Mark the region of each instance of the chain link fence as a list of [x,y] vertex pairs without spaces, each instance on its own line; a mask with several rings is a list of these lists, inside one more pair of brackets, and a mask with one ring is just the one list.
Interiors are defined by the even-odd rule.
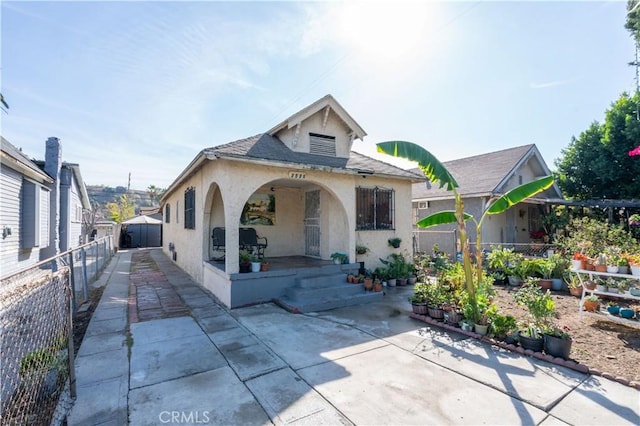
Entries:
[[74,364],[73,319],[78,307],[89,298],[89,284],[96,280],[114,253],[111,236],[64,253],[3,279],[0,283],[0,351],[1,355],[0,374],[0,425],[39,425],[62,424],[75,394]]

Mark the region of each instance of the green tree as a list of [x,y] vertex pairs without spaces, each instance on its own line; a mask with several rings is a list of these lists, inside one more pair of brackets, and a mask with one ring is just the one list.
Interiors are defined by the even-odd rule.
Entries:
[[627,13],[625,27],[632,35],[636,41],[636,43],[640,43],[640,0],[628,0],[627,9]]
[[562,157],[556,160],[556,181],[566,197],[577,200],[598,199],[634,199],[640,192],[640,162],[638,158],[629,156],[628,152],[638,146],[640,139],[640,122],[636,118],[636,109],[640,101],[638,92],[633,97],[624,92],[619,99],[612,104],[610,109],[606,111],[604,124],[595,122],[577,138],[572,138],[569,146],[562,151]]
[[112,220],[118,223],[125,221],[135,215],[135,207],[126,194],[122,194],[117,202],[111,202],[107,204],[107,208],[110,214]]
[[154,186],[156,185],[151,185],[147,188],[147,192],[150,198],[151,204],[151,205],[156,206],[157,206],[160,199],[166,190],[161,188]]

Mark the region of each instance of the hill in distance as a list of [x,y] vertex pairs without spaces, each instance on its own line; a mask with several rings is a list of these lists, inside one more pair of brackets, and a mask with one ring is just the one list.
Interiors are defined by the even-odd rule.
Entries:
[[99,220],[110,220],[110,214],[107,208],[107,204],[113,202],[117,202],[123,194],[127,194],[128,198],[133,202],[136,211],[136,215],[139,214],[140,207],[150,207],[154,205],[154,201],[148,191],[144,190],[138,190],[130,189],[128,192],[126,187],[120,186],[114,188],[102,185],[86,185],[88,195],[91,202],[99,205],[99,212],[97,216]]

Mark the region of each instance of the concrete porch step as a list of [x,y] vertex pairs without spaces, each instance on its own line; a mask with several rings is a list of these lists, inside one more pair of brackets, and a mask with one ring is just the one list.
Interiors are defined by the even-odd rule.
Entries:
[[[293,300],[286,296],[274,300],[274,302],[288,311],[296,313],[304,313],[324,311],[344,307],[372,303],[378,301],[384,296],[384,292],[367,292],[363,290],[358,294],[350,294],[338,295],[328,298],[308,298],[300,300]],[[357,285],[349,284],[354,287],[358,287]]]
[[300,288],[314,288],[312,289],[323,287],[333,286],[340,283],[342,284],[346,284],[346,274],[341,272],[337,273],[333,273],[308,276],[296,278],[296,282],[295,287]]
[[361,284],[352,284],[341,282],[325,286],[312,288],[310,287],[298,287],[298,286],[287,288],[285,291],[285,295],[292,300],[318,299],[340,297],[346,297],[350,295],[356,295],[364,292],[364,286]]

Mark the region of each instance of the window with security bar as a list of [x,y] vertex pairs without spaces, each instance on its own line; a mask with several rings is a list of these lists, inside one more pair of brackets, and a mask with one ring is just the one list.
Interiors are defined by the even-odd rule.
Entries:
[[395,203],[394,190],[378,188],[364,188],[358,187],[356,190],[356,230],[390,230],[395,229],[394,224],[394,207]]

